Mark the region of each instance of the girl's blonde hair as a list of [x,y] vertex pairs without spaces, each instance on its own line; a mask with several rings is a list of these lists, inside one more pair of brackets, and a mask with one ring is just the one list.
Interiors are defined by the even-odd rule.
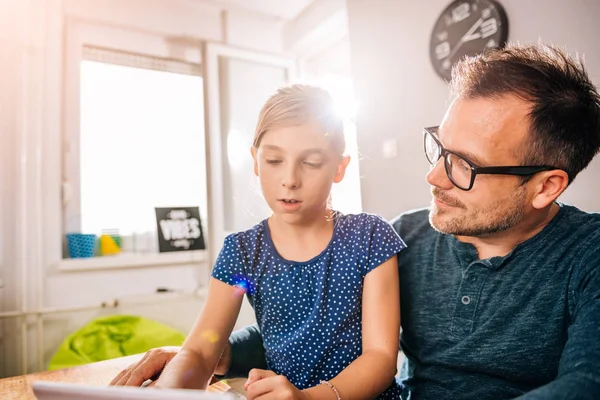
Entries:
[[316,86],[298,84],[279,88],[267,101],[260,112],[253,142],[253,147],[258,148],[265,133],[274,128],[291,125],[296,126],[311,123],[315,123],[322,128],[323,132],[330,140],[335,150],[339,152],[341,156],[345,151],[344,124],[343,119],[336,113],[332,96],[325,90]]

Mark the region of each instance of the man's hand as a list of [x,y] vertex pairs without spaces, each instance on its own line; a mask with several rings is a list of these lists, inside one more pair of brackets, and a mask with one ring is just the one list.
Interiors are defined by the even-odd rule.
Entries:
[[140,386],[149,379],[156,380],[160,374],[168,363],[179,351],[180,347],[164,347],[148,350],[141,360],[136,363],[131,365],[122,371],[111,381],[109,385],[113,386]]
[[[149,379],[155,381],[160,375],[168,363],[177,355],[181,348],[172,346],[152,349],[147,352],[140,361],[131,365],[122,371],[111,381],[109,385],[114,386],[140,386]],[[218,375],[225,375],[228,371],[230,365],[231,349],[228,341],[214,373]]]
[[309,397],[303,392],[290,383],[288,379],[282,375],[278,375],[271,371],[256,369],[250,371],[248,379],[244,387],[246,394],[248,400],[309,400]]

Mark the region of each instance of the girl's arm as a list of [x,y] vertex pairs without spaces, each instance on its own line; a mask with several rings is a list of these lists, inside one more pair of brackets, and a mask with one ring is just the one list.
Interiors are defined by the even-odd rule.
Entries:
[[207,386],[235,324],[239,313],[243,298],[243,294],[240,289],[229,285],[214,278],[211,278],[206,302],[199,316],[184,343],[180,351],[167,365],[156,383],[156,387],[200,389],[205,389]]
[[[399,282],[397,256],[395,255],[367,274],[364,280],[362,312],[362,340],[363,350],[361,355],[330,382],[337,390],[342,400],[374,398],[386,389],[393,381],[396,371],[399,346],[400,312]],[[326,385],[319,385],[304,391],[311,399],[337,399],[334,391]]]

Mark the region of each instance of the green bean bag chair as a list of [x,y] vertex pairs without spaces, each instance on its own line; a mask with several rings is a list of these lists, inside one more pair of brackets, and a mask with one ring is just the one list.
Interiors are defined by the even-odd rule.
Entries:
[[50,361],[48,369],[53,370],[76,366],[145,352],[152,348],[164,346],[181,346],[185,339],[185,335],[169,327],[154,321],[135,316],[119,315],[97,318],[66,338]]

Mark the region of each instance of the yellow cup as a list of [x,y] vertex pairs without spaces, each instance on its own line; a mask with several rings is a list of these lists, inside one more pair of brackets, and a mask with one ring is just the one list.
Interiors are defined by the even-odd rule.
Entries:
[[100,235],[100,253],[102,256],[109,255],[119,254],[121,251],[120,247],[117,243],[113,237],[107,234]]

